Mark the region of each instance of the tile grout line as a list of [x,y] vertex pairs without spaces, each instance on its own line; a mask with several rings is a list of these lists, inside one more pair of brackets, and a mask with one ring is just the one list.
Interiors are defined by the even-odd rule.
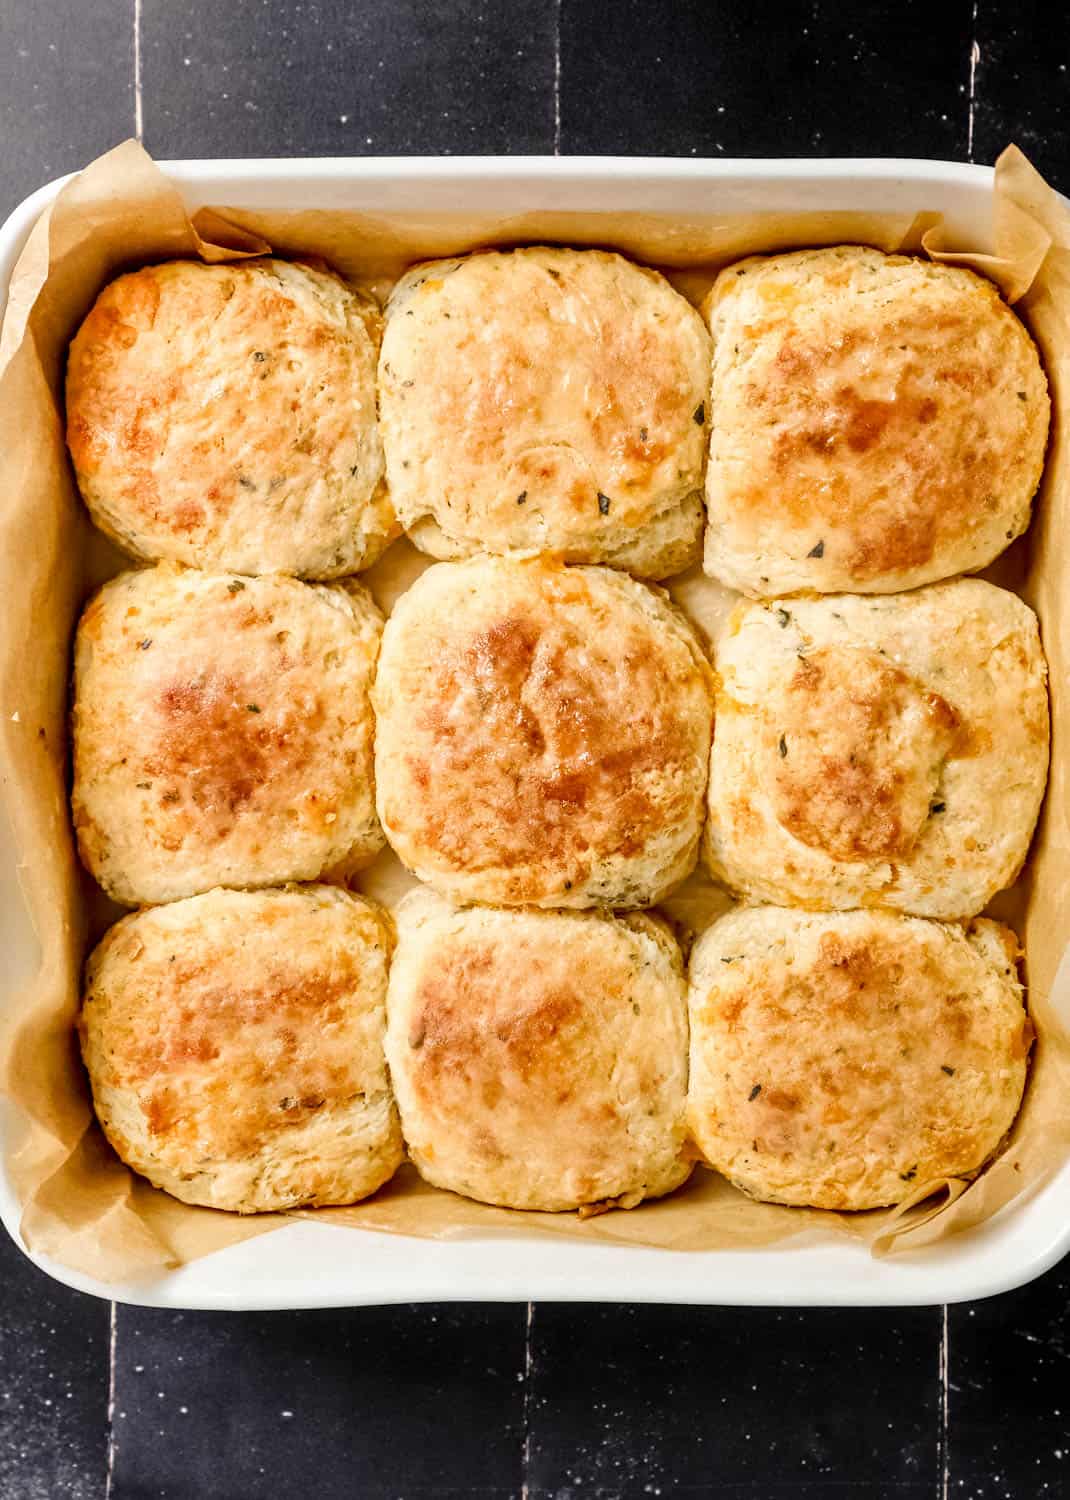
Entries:
[[976,103],[976,74],[981,55],[977,38],[978,0],[974,0],[971,18],[971,35],[968,105],[967,151],[967,160],[972,163],[974,159],[974,130]]
[[136,139],[140,142],[143,137],[142,65],[141,52],[142,0],[133,0],[134,52],[134,130]]
[[525,1332],[524,1391],[523,1408],[522,1416],[524,1433],[522,1453],[522,1466],[520,1500],[529,1500],[528,1473],[529,1469],[531,1432],[530,1428],[532,1355],[532,1336],[534,1313],[534,1305],[530,1300],[527,1305]]
[[939,1500],[949,1500],[949,1359],[948,1308],[946,1304],[942,1306],[942,1318],[939,1351],[940,1407],[938,1426],[938,1457],[940,1468],[940,1481]]
[[104,1500],[111,1500],[113,1488],[113,1479],[115,1452],[114,1426],[115,1404],[116,1347],[117,1339],[117,1304],[113,1300],[110,1304],[109,1344],[109,1376],[106,1420],[107,1434],[106,1480]]
[[554,74],[553,100],[554,108],[554,130],[553,153],[555,157],[560,156],[561,128],[560,89],[561,85],[561,28],[563,0],[555,0]]

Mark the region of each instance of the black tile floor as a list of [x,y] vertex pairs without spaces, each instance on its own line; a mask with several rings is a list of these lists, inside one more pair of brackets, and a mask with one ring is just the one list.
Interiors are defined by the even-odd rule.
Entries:
[[[0,1500],[266,1500],[297,1492],[325,1500],[422,1500],[466,1496],[612,1500],[671,1493],[739,1500],[1029,1500],[1070,1495],[1070,1263],[1007,1297],[951,1309],[815,1312],[567,1306],[435,1307],[276,1315],[171,1314],[99,1304],[46,1280],[0,1236]],[[862,7],[825,1],[445,0],[229,0],[0,0],[0,217],[33,188],[137,130],[156,156],[512,152],[720,155],[917,155],[989,162],[1013,138],[1064,192],[1070,190],[1070,10],[1037,0],[874,0]]]

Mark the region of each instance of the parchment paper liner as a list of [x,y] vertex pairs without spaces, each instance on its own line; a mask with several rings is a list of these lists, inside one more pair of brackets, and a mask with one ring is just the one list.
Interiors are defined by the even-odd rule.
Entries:
[[[306,1215],[335,1225],[435,1237],[532,1232],[684,1250],[761,1247],[806,1232],[860,1235],[880,1252],[925,1245],[980,1222],[1045,1179],[1070,1154],[1070,1045],[1051,1000],[1070,929],[1070,789],[1067,784],[1070,660],[1070,492],[1066,438],[1070,382],[1070,211],[1017,150],[1007,149],[997,166],[993,206],[997,256],[949,244],[939,221],[938,191],[911,216],[834,213],[699,216],[670,220],[651,215],[533,213],[506,219],[458,214],[387,219],[330,210],[294,213],[203,210],[190,222],[179,196],[132,140],[98,159],[66,187],[36,225],[14,272],[0,345],[0,814],[10,825],[18,872],[0,871],[0,930],[5,973],[0,1083],[9,1099],[9,1166],[23,1209],[26,1242],[74,1269],[106,1279],[146,1277],[287,1222],[285,1216],[243,1218],[179,1204],[135,1177],[115,1159],[95,1126],[71,1032],[86,944],[117,914],[80,870],[73,852],[67,811],[66,718],[70,636],[88,589],[127,563],[91,530],[72,485],[63,442],[61,383],[67,341],[106,278],[147,260],[194,255],[214,262],[265,251],[316,254],[382,291],[410,260],[491,243],[554,241],[611,245],[664,268],[687,295],[701,296],[717,266],[744,253],[822,243],[865,242],[887,249],[918,249],[977,269],[997,281],[1028,321],[1044,353],[1056,412],[1048,464],[1032,530],[992,572],[997,581],[1017,587],[1040,615],[1052,677],[1053,771],[1040,829],[1024,877],[997,905],[1024,936],[1031,1008],[1038,1036],[1025,1103],[1005,1153],[974,1183],[919,1184],[913,1201],[893,1212],[846,1216],[755,1204],[705,1170],[670,1199],[589,1219],[492,1209],[422,1185],[409,1167],[369,1203]],[[398,543],[367,578],[387,608],[425,564],[407,543]],[[725,592],[695,573],[678,580],[672,591],[709,635],[725,608]],[[725,899],[697,876],[668,905],[696,927]],[[409,881],[394,860],[383,857],[361,882],[368,892],[390,901]],[[36,952],[16,951],[13,935],[23,905],[37,934]]]

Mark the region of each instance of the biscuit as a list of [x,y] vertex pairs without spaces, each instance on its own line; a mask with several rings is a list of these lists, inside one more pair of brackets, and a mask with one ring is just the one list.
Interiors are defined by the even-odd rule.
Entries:
[[1016,970],[1017,940],[1010,930],[984,918],[964,929],[884,912],[813,913],[762,906],[736,909],[705,931],[692,952],[689,1000],[691,1035],[689,1122],[693,1137],[708,1162],[749,1195],[767,1201],[837,1210],[862,1210],[896,1204],[931,1184],[976,1173],[1000,1146],[1017,1113],[1024,1088],[1031,1034]]
[[705,571],[731,586],[760,598],[801,591],[892,592],[983,568],[1026,528],[1044,457],[1049,417],[1047,382],[1031,337],[992,284],[968,270],[855,245],[745,259],[721,272],[705,304],[714,343]]
[[399,529],[387,494],[376,417],[375,373],[379,312],[331,272],[273,258],[211,266],[193,261],[168,262],[122,276],[105,287],[71,344],[67,375],[67,436],[79,486],[95,523],[133,556],[256,574],[282,570],[315,579],[343,576],[371,565]]
[[611,564],[651,578],[668,577],[699,559],[703,516],[701,489],[708,416],[709,340],[700,315],[660,274],[605,251],[540,247],[488,252],[416,266],[397,283],[388,302],[379,370],[380,413],[390,487],[399,516],[417,545],[439,559],[518,550],[554,552],[573,562]]
[[242,579],[163,566],[120,575],[99,591],[83,613],[76,636],[73,723],[73,816],[83,862],[112,898],[130,905],[175,900],[218,885],[264,886],[352,871],[376,854],[383,841],[374,806],[372,684],[382,619],[361,586],[314,586],[281,576]]
[[184,1202],[245,1213],[353,1203],[388,1181],[402,1159],[402,1141],[383,1053],[387,964],[392,938],[388,918],[373,904],[332,887],[313,886],[255,892],[213,891],[187,900],[127,916],[109,930],[88,961],[79,1032],[99,1121],[120,1158],[151,1182]]
[[493,904],[580,907],[600,904],[640,907],[653,902],[694,867],[702,820],[712,717],[712,674],[690,626],[661,593],[609,569],[566,567],[548,560],[483,558],[431,566],[401,599],[386,625],[373,697],[377,716],[376,767],[379,814],[387,839],[406,866],[448,896]]
[[692,1170],[684,1126],[687,1071],[686,995],[681,954],[663,924],[645,915],[459,909],[430,891],[416,890],[397,907],[398,947],[389,981],[387,1055],[410,1156],[427,1181],[466,1196],[507,1207],[553,1211],[609,1206],[629,1207],[677,1188]]
[[749,899],[820,908],[879,904],[933,918],[969,918],[1016,877],[1025,859],[1045,787],[1048,758],[1046,671],[1035,615],[1018,597],[978,579],[961,579],[897,596],[836,596],[738,605],[717,648],[718,697],[705,838],[706,859],[715,877]]

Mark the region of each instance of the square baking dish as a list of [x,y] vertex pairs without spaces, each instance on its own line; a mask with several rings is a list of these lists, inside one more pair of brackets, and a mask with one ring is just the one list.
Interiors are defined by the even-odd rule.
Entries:
[[[990,1296],[1039,1276],[1070,1250],[1070,1164],[983,1224],[927,1248],[874,1259],[863,1244],[813,1233],[763,1250],[681,1252],[517,1234],[434,1240],[339,1229],[305,1220],[242,1243],[148,1281],[109,1283],[85,1277],[27,1249],[29,1257],[55,1279],[93,1295],[142,1305],[196,1309],[288,1309],[446,1300],[543,1300],[800,1306],[936,1304]],[[239,160],[160,163],[191,209],[208,204],[242,210],[335,207],[376,215],[487,212],[503,217],[536,209],[663,214],[871,211],[886,213],[942,212],[952,241],[992,249],[991,167],[911,160],[738,161],[518,158]],[[18,982],[30,972],[36,941],[20,891],[11,839],[0,813],[0,1007],[11,1006]],[[0,310],[14,265],[36,219],[67,179],[47,184],[20,205],[0,231]],[[6,1103],[0,1111],[0,1217],[19,1245],[19,1210],[7,1166],[17,1122]],[[1064,958],[1052,998],[1064,1016],[1070,1015],[1070,968]]]

